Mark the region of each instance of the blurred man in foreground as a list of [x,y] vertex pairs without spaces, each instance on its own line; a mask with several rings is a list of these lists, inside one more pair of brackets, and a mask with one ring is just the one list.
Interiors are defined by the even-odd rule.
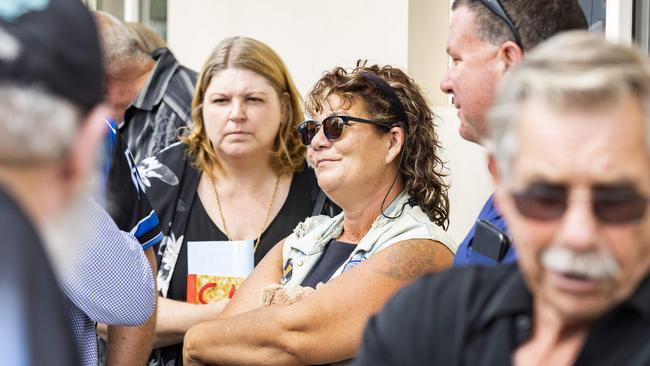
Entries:
[[[66,331],[55,332],[52,323],[58,324],[57,313],[49,317],[32,310],[50,302],[52,296],[40,297],[58,287],[47,282],[33,283],[30,276],[49,270],[50,262],[67,299],[67,310],[83,365],[96,365],[94,321],[103,321],[113,324],[136,325],[146,321],[152,312],[155,299],[152,273],[140,246],[132,236],[119,230],[105,211],[89,199],[92,178],[97,171],[98,146],[106,131],[103,118],[109,111],[103,104],[103,82],[102,59],[94,23],[87,9],[78,0],[53,0],[27,1],[13,0],[0,5],[0,122],[3,132],[0,138],[0,183],[9,195],[2,195],[2,213],[14,210],[17,220],[1,223],[13,225],[2,232],[12,239],[20,233],[19,239],[8,250],[20,251],[16,268],[27,273],[17,277],[20,303],[12,305],[20,313],[13,327],[17,338],[23,333],[39,335],[38,350],[30,351],[30,343],[18,341],[18,350],[8,350],[8,354],[22,354],[21,358],[1,364],[79,364],[69,358],[59,363],[58,357],[67,352]],[[24,224],[28,219],[42,236],[48,257],[42,258],[37,234]]]
[[650,365],[650,222],[650,66],[645,56],[631,48],[612,44],[593,34],[578,32],[558,36],[529,54],[521,67],[515,70],[502,87],[490,116],[491,160],[495,165],[496,201],[509,223],[518,253],[518,264],[495,268],[463,268],[425,278],[396,296],[379,315],[369,322],[358,365],[413,364],[457,365],[461,364],[514,365]]

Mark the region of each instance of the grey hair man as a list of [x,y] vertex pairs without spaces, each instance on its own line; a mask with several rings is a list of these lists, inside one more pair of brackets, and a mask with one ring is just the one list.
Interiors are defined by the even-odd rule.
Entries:
[[[0,136],[0,183],[20,204],[34,224],[41,229],[47,227],[78,200],[87,190],[89,181],[95,167],[99,143],[106,130],[101,118],[108,111],[103,103],[101,57],[96,32],[88,11],[76,1],[64,0],[50,0],[35,2],[15,0],[12,5],[0,7],[0,127],[3,132]],[[67,263],[70,246],[64,245],[60,250],[51,250],[54,266],[61,268]],[[65,16],[74,16],[66,26]],[[64,41],[52,44],[57,37]],[[75,27],[83,31],[74,31]]]
[[[141,325],[152,314],[155,301],[153,276],[143,251],[131,235],[120,231],[107,213],[88,197],[92,179],[96,172],[100,141],[107,131],[103,119],[109,109],[103,104],[103,80],[102,59],[95,26],[89,11],[78,0],[45,0],[35,1],[13,0],[0,5],[0,121],[0,183],[7,192],[0,207],[4,212],[11,197],[31,222],[43,238],[44,247],[67,301],[67,311],[82,365],[97,365],[97,358],[94,332],[94,321],[125,325]],[[1,364],[57,364],[55,347],[45,347],[42,361],[35,361],[32,354],[27,361],[5,362]],[[38,333],[49,328],[50,318],[39,316],[35,325],[27,318],[27,333]],[[66,334],[50,334],[40,345],[59,344]],[[17,227],[3,227],[2,233],[11,233]],[[34,292],[32,302],[37,303],[44,301]],[[35,260],[36,265],[45,266],[47,262]],[[23,268],[37,272],[43,268]],[[80,364],[76,361],[68,361],[63,364]],[[23,309],[32,309],[28,303]],[[21,352],[12,350],[5,353]]]
[[519,256],[517,265],[460,268],[425,278],[396,296],[368,326],[359,364],[376,365],[400,364],[631,365],[650,365],[650,252],[650,65],[646,57],[636,50],[607,42],[599,36],[583,32],[572,32],[554,38],[530,53],[519,68],[513,71],[502,86],[490,115],[490,159],[495,163],[496,201],[508,220]]
[[[76,109],[61,97],[54,97],[41,86],[30,85],[47,74],[48,64],[27,64],[26,59],[38,59],[37,49],[25,50],[25,40],[16,36],[18,19],[44,9],[41,5],[13,4],[13,8],[0,6],[0,127],[4,131],[0,136],[0,229],[2,233],[0,263],[0,340],[0,364],[13,365],[46,364],[61,366],[78,364],[79,359],[63,296],[57,283],[50,259],[36,226],[46,222],[63,209],[67,194],[70,180],[76,182],[86,169],[78,160],[67,169],[58,169],[58,173],[47,173],[70,144],[70,137],[62,136],[59,130],[76,131],[75,124],[79,116]],[[92,49],[92,32],[88,32],[87,37],[76,38],[67,43],[73,47],[90,43],[86,56],[91,59],[100,53],[96,43]],[[38,203],[38,191],[30,192],[39,181],[52,193],[42,205]],[[101,80],[97,69],[97,94],[81,103],[91,107],[99,101]],[[79,11],[80,3],[77,8],[64,3],[55,5],[64,14]],[[54,133],[51,139],[35,133],[42,124]],[[87,126],[81,134],[87,138],[98,134]],[[93,77],[93,67],[82,69]],[[51,181],[39,179],[50,174]],[[54,120],[41,118],[56,115]],[[43,144],[34,140],[42,136]],[[59,174],[65,171],[73,174]],[[58,90],[64,90],[60,84]]]
[[135,157],[136,162],[140,162],[143,158],[153,155],[176,141],[183,128],[191,124],[191,101],[197,73],[181,65],[168,48],[161,48],[150,54],[143,51],[124,23],[106,12],[94,12],[95,20],[98,27],[102,46],[105,55],[104,60],[106,86],[105,90],[106,98],[111,108],[111,116],[117,123],[122,137]]
[[[587,23],[577,0],[455,0],[452,7],[447,50],[452,62],[440,85],[442,91],[452,96],[460,121],[459,133],[463,139],[480,144],[487,138],[487,110],[492,104],[498,84],[503,76],[523,59],[525,54],[541,42],[563,31],[575,29],[587,29]],[[504,241],[486,241],[484,236],[479,237],[480,245],[472,245],[478,227],[475,223],[460,246],[454,260],[454,266],[470,264],[492,265],[513,262],[516,258],[515,251]],[[501,214],[495,206],[492,195],[480,211],[477,222],[483,220],[478,230],[486,228],[503,232],[503,237],[507,236],[507,225]]]

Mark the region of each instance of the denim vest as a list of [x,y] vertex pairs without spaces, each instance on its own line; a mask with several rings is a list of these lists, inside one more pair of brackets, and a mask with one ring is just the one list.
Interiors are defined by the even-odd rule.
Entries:
[[[416,239],[427,239],[437,241],[448,247],[452,252],[456,252],[457,246],[450,237],[443,229],[432,222],[419,206],[411,206],[408,202],[410,195],[403,190],[383,213],[389,217],[400,216],[394,219],[387,218],[381,215],[375,220],[370,229],[358,243],[346,262],[333,274],[332,278],[338,277],[343,272],[361,263],[379,251],[391,245],[402,241]],[[335,217],[321,216],[310,217],[296,227],[291,235],[285,239],[283,247],[283,275],[281,284],[288,287],[299,286],[318,260],[329,241],[341,235],[343,228],[343,212]]]

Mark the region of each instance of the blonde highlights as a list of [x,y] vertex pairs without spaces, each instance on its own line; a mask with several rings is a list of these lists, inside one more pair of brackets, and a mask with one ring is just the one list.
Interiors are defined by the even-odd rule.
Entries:
[[196,168],[211,175],[214,169],[220,167],[211,142],[207,135],[202,108],[206,90],[212,79],[219,71],[235,67],[252,71],[262,76],[269,81],[278,94],[281,101],[284,95],[288,96],[288,103],[283,103],[283,119],[274,143],[273,149],[270,153],[271,164],[278,174],[292,173],[303,169],[305,148],[300,141],[300,136],[296,129],[297,124],[304,118],[301,98],[284,62],[270,47],[263,43],[254,39],[245,37],[232,37],[223,40],[217,45],[205,63],[198,77],[192,102],[192,111],[193,127],[187,135],[181,138],[182,142],[187,145],[187,152]]
[[435,130],[434,115],[418,85],[400,69],[390,66],[379,67],[378,65],[367,66],[361,61],[356,68],[349,70],[338,67],[324,74],[307,96],[306,105],[307,112],[312,115],[320,114],[323,110],[323,105],[331,94],[339,96],[345,106],[352,105],[359,97],[366,103],[369,115],[376,121],[397,121],[398,117],[391,110],[391,103],[362,73],[371,73],[380,77],[389,84],[400,100],[408,120],[399,122],[406,124],[402,163],[399,168],[400,176],[409,194],[416,199],[422,209],[432,221],[443,228],[447,228],[449,221],[448,185],[444,182],[445,172],[445,164],[440,155],[441,146]]

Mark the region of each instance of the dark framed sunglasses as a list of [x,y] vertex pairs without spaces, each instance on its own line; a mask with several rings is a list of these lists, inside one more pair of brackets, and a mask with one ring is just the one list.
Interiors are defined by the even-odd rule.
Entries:
[[325,137],[330,141],[334,141],[340,139],[345,125],[350,125],[350,121],[375,125],[385,129],[389,129],[397,123],[389,122],[375,121],[356,117],[341,115],[334,115],[325,118],[321,123],[319,123],[313,120],[307,120],[299,124],[297,128],[301,136],[301,140],[304,145],[309,146],[311,142],[322,126]]
[[[625,224],[637,222],[643,218],[646,212],[649,199],[631,186],[597,186],[591,188],[591,208],[594,215],[602,224]],[[521,191],[511,193],[516,207],[520,214],[531,219],[543,221],[550,221],[560,219],[567,210],[569,203],[568,199],[570,190],[567,186],[541,183],[536,183]]]
[[523,44],[520,35],[515,26],[514,23],[505,10],[499,0],[478,0],[483,5],[506,24],[513,34],[515,41],[519,47],[523,50]]

